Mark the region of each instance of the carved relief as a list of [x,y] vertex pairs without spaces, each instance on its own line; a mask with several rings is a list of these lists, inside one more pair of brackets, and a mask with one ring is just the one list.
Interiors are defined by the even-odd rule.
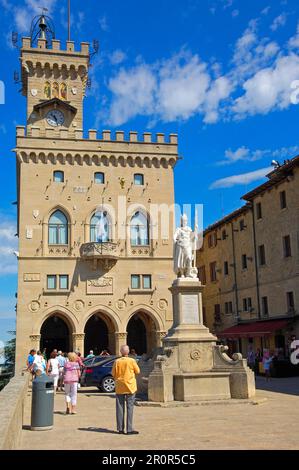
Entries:
[[126,301],[122,300],[124,299],[119,299],[116,303],[116,307],[120,310],[122,310],[126,308]]
[[75,310],[79,311],[83,310],[83,309],[85,305],[84,301],[82,300],[77,300],[74,302],[74,306]]
[[113,294],[113,278],[109,277],[101,277],[97,279],[95,279],[87,280],[87,294]]
[[29,305],[29,309],[33,312],[37,312],[40,308],[40,302],[39,302],[35,300],[33,300]]
[[198,349],[196,349],[192,351],[191,350],[190,357],[193,360],[199,360],[201,356],[200,350]]
[[39,282],[41,280],[40,277],[40,273],[24,273],[23,278],[24,282]]
[[161,310],[165,310],[167,308],[168,304],[167,300],[165,299],[160,299],[158,302],[158,308]]

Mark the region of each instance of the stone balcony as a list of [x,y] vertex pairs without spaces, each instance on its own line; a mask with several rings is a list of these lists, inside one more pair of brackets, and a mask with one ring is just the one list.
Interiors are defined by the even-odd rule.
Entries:
[[112,242],[90,242],[82,244],[80,250],[80,255],[82,259],[92,262],[95,270],[100,262],[104,269],[108,270],[112,268],[118,260],[120,255],[119,251],[119,247],[118,243]]

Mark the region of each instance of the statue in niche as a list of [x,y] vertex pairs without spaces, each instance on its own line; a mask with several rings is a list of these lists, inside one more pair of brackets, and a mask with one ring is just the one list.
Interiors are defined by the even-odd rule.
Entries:
[[59,86],[57,82],[54,82],[52,88],[52,97],[55,98],[59,98]]

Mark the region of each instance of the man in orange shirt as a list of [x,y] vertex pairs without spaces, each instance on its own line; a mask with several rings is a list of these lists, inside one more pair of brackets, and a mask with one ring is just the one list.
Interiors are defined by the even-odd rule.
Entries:
[[127,408],[127,435],[138,434],[138,431],[133,430],[133,415],[135,396],[137,390],[137,386],[135,374],[139,374],[140,370],[135,359],[129,357],[130,348],[126,345],[120,348],[120,350],[122,357],[116,360],[113,366],[112,373],[115,380],[116,402],[116,411],[117,429],[120,434],[124,434],[125,422],[124,416],[125,412],[125,404]]

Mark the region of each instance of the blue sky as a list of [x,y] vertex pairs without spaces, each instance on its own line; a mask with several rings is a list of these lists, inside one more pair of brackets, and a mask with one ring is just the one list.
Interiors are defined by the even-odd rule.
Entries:
[[[239,207],[241,195],[263,181],[273,158],[281,161],[299,154],[297,96],[293,99],[299,79],[299,44],[298,5],[296,0],[211,0],[152,0],[136,1],[72,0],[72,39],[77,42],[98,39],[100,43],[100,54],[94,58],[91,71],[92,87],[85,101],[85,128],[146,131],[170,133],[179,133],[179,151],[183,159],[178,164],[175,171],[176,202],[181,203],[204,203],[204,226]],[[13,328],[16,284],[16,263],[12,254],[17,245],[15,223],[16,211],[12,202],[16,200],[14,155],[11,151],[15,143],[15,125],[25,123],[26,102],[19,92],[20,86],[13,83],[13,72],[19,68],[18,51],[10,45],[11,30],[16,30],[21,35],[28,35],[31,19],[38,11],[39,4],[47,6],[56,26],[56,35],[63,43],[66,39],[66,0],[0,0],[1,9],[0,26],[0,51],[1,56],[0,79],[5,85],[5,104],[0,104],[0,141],[2,170],[0,176],[1,199],[0,214],[0,340],[7,338],[5,331]]]

